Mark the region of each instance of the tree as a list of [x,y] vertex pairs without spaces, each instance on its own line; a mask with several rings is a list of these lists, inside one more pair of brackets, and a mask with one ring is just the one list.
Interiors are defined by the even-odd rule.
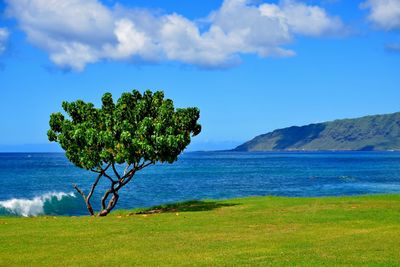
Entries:
[[[198,108],[175,109],[172,100],[164,98],[164,94],[161,90],[154,93],[147,91],[142,94],[135,90],[130,93],[123,93],[115,105],[111,93],[105,93],[102,98],[102,108],[95,108],[93,104],[78,100],[74,102],[62,102],[62,108],[70,118],[66,118],[61,112],[51,114],[50,118],[48,136],[50,141],[58,142],[65,151],[68,159],[76,166],[93,172],[97,174],[89,192],[87,196],[76,184],[74,187],[78,193],[82,195],[90,215],[96,215],[90,201],[100,179],[107,179],[111,186],[104,194],[101,200],[101,209],[97,216],[106,216],[117,204],[119,197],[119,190],[129,183],[137,172],[150,165],[160,162],[174,163],[179,155],[191,141],[191,137],[200,134],[201,127],[198,123],[200,112]],[[125,171],[120,171],[123,166]]]

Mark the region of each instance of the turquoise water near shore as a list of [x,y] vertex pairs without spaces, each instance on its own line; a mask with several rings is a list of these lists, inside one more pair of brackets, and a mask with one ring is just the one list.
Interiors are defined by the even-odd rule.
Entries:
[[[130,208],[143,207],[172,202],[194,199],[219,199],[236,197],[266,195],[283,196],[325,196],[392,193],[400,193],[400,152],[316,152],[254,153],[221,152],[184,153],[175,164],[158,164],[141,171],[131,183],[122,190],[117,208]],[[62,153],[1,153],[0,158],[0,214],[30,216],[43,214],[60,215],[85,215],[86,211],[82,199],[72,190],[72,184],[76,183],[84,190],[88,190],[95,175],[75,167],[68,161]],[[108,185],[106,179],[100,183],[98,192],[104,190]],[[95,194],[93,204],[99,201],[100,194]]]

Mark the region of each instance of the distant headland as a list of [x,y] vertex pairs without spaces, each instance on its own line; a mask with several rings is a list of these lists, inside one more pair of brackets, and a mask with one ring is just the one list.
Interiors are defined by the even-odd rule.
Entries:
[[264,134],[260,135],[249,141],[233,149],[233,151],[331,151],[343,151],[347,150],[354,151],[379,151],[400,150],[400,112],[389,114],[368,116],[352,119],[344,119],[327,122],[305,125],[307,126],[294,126],[277,130]]

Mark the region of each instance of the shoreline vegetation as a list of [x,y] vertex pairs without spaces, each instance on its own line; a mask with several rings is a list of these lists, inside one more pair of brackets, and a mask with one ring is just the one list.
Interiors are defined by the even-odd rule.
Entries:
[[400,265],[400,254],[397,249],[400,245],[400,193],[391,195],[377,195],[305,198],[291,197],[251,197],[238,199],[193,201],[164,205],[147,209],[125,210],[117,210],[107,218],[85,217],[62,217],[44,216],[24,218],[20,217],[0,217],[0,266],[38,265],[42,266],[55,265],[84,265],[90,266],[112,264],[130,266],[134,265],[153,266],[229,266],[237,264],[254,266],[277,265],[331,266],[344,265],[395,266]]

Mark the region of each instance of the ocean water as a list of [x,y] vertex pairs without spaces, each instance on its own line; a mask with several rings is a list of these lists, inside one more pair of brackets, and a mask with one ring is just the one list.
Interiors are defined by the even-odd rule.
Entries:
[[[281,153],[196,152],[198,153],[184,153],[175,164],[157,164],[139,172],[131,182],[120,191],[120,197],[117,207],[129,209],[179,201],[198,199],[219,199],[248,196],[263,196],[267,195],[307,197],[391,193],[400,193],[400,152],[373,152]],[[75,193],[72,184],[77,183],[82,190],[87,192],[96,174],[72,166],[62,153],[0,153],[0,215],[34,216],[43,214],[54,215],[86,215],[87,213],[81,196]],[[106,190],[108,183],[104,179],[99,185],[97,192]],[[92,201],[96,209],[101,196],[98,192]]]

